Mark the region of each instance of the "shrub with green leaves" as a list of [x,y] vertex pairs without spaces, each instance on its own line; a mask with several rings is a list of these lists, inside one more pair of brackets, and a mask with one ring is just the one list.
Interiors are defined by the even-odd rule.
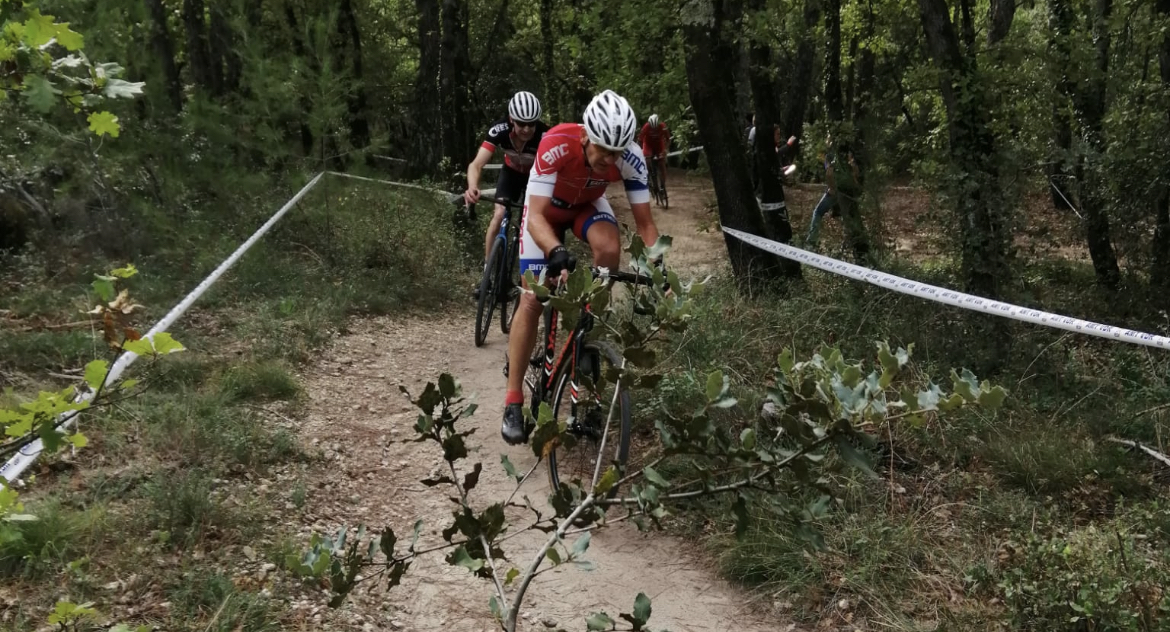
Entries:
[[1024,630],[1086,629],[1106,632],[1167,630],[1170,618],[1170,556],[1164,548],[1139,537],[1094,526],[1078,529],[1061,530],[1050,536],[1031,535],[1003,545],[1004,556],[994,576],[1015,625]]

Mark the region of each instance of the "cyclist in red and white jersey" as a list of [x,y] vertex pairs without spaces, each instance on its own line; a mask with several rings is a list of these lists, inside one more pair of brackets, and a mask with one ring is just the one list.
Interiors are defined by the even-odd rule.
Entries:
[[[536,149],[548,127],[540,119],[542,108],[536,96],[529,92],[521,91],[515,94],[509,102],[508,115],[494,123],[489,129],[474,160],[469,165],[467,171],[468,187],[464,194],[464,201],[469,204],[477,203],[480,196],[478,185],[482,170],[498,149],[502,149],[506,157],[496,184],[495,196],[518,202],[535,158]],[[505,207],[497,203],[485,239],[485,264],[504,217]]]
[[[562,277],[574,268],[575,260],[563,245],[566,230],[571,227],[575,235],[590,245],[596,266],[616,269],[620,262],[620,235],[613,211],[604,195],[611,182],[623,181],[638,233],[646,244],[654,244],[659,237],[651,212],[645,161],[639,147],[633,143],[636,130],[636,118],[626,99],[607,89],[594,98],[584,111],[583,124],[568,123],[555,126],[546,133],[537,151],[536,162],[530,174],[521,233],[520,262],[521,272],[531,270],[537,275],[547,268],[546,279]],[[511,326],[508,354],[510,367],[501,434],[508,444],[526,443],[528,430],[524,424],[522,387],[527,363],[534,347],[542,306],[530,292],[524,294]]]
[[669,149],[671,138],[670,130],[660,121],[657,114],[652,114],[642,128],[640,134],[642,150],[648,160],[653,160],[657,166],[662,185],[666,186],[666,155]]

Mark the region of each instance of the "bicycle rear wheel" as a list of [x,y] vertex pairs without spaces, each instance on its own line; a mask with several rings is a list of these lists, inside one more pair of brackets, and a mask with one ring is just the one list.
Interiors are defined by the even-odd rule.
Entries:
[[[552,407],[555,419],[569,424],[570,433],[576,440],[574,445],[558,445],[549,455],[548,469],[551,488],[556,490],[562,482],[579,481],[587,494],[599,459],[603,473],[613,464],[622,472],[629,458],[631,426],[631,405],[629,391],[622,386],[615,397],[615,386],[603,378],[609,366],[621,366],[621,357],[615,348],[604,342],[598,341],[583,344],[577,364],[577,380],[575,398],[571,371],[565,370],[559,375],[553,392]],[[611,420],[603,447],[602,438],[607,420]],[[619,489],[615,486],[606,495],[610,498],[615,497]]]
[[490,327],[492,317],[498,298],[498,283],[502,276],[499,268],[502,266],[502,242],[497,240],[492,247],[487,266],[485,266],[481,280],[477,305],[475,337],[475,345],[478,347],[483,345]]
[[648,184],[654,200],[657,205],[661,206],[661,201],[659,193],[659,189],[657,169],[652,158],[648,162]]

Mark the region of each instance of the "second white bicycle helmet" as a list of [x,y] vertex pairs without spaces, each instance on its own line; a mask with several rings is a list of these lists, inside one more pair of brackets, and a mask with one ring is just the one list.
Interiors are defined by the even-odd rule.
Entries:
[[594,97],[584,112],[584,125],[587,135],[591,142],[611,151],[624,150],[635,137],[636,117],[627,100],[611,90],[607,90]]
[[648,118],[648,124],[652,127],[658,127],[659,123],[659,118],[657,114],[651,114]]
[[534,94],[526,91],[520,91],[513,96],[509,103],[508,111],[511,118],[519,122],[534,122],[540,118],[542,111],[540,102]]

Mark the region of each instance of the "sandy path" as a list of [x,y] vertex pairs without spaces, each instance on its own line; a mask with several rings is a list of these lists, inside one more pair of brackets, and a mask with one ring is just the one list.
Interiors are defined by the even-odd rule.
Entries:
[[[526,471],[535,460],[529,447],[506,447],[499,435],[504,379],[501,373],[506,339],[496,327],[483,348],[475,348],[472,341],[474,313],[468,308],[455,313],[372,319],[358,322],[324,356],[306,382],[310,401],[304,439],[326,451],[330,466],[311,494],[302,516],[305,530],[335,530],[339,524],[392,525],[402,539],[416,518],[425,520],[423,543],[436,544],[454,506],[445,487],[427,488],[418,482],[443,465],[437,446],[407,442],[416,414],[397,388],[401,383],[416,393],[442,372],[451,372],[481,407],[468,422],[478,430],[469,440],[473,463],[480,460],[485,468],[473,496],[478,507],[507,498],[514,486],[499,464],[501,452]],[[572,630],[584,629],[583,618],[592,611],[603,610],[613,616],[629,610],[638,591],[653,599],[652,628],[683,632],[697,630],[750,632],[793,629],[787,622],[769,621],[753,614],[748,595],[719,579],[694,544],[660,533],[641,534],[632,526],[618,524],[595,533],[586,558],[597,566],[590,572],[566,565],[536,578],[521,609],[527,630],[544,630],[550,623]],[[466,569],[448,566],[439,554],[421,558],[407,574],[402,586],[389,593],[357,594],[338,612],[321,612],[320,629],[490,630],[494,627],[486,605],[492,593],[489,582],[472,577]],[[672,210],[655,214],[662,230],[675,236],[675,263],[703,273],[725,261],[721,234],[695,232],[697,218],[706,216],[701,202],[705,180],[675,177],[672,187]],[[544,535],[534,531],[510,540],[503,546],[513,566],[527,567]],[[547,485],[543,465],[521,491],[540,507],[546,507]],[[621,213],[625,197],[615,190],[612,198]]]

